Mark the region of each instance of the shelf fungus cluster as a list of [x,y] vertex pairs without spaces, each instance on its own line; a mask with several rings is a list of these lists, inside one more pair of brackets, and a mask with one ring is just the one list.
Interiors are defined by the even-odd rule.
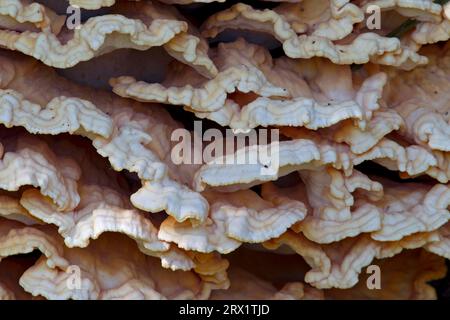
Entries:
[[[129,1],[125,0],[0,0],[0,299],[434,299],[440,296],[432,284],[447,276],[446,261],[450,257],[450,2],[426,0],[283,0],[261,1],[189,0]],[[270,149],[269,163],[260,154]],[[277,133],[263,140],[267,132]]]

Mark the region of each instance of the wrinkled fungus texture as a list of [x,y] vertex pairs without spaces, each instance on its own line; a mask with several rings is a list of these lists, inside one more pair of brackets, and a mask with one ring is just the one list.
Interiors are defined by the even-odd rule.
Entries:
[[[328,299],[437,299],[441,295],[431,283],[446,277],[450,255],[450,3],[427,0],[279,0],[267,1],[185,0],[135,1],[128,0],[58,1],[0,0],[0,300],[23,299],[249,299],[319,300]],[[372,28],[369,11],[380,8],[380,28]],[[370,269],[382,272],[375,282]],[[380,290],[370,290],[374,282]]]

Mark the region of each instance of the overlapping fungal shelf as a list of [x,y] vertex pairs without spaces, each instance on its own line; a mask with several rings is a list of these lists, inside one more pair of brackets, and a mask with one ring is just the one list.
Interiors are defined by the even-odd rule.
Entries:
[[[439,296],[429,282],[447,277],[446,259],[450,259],[450,2],[426,0],[300,0],[296,1],[128,0],[0,0],[0,299],[434,299]],[[194,120],[220,132],[267,128],[279,131],[279,169],[271,174],[261,174],[262,164],[244,164],[213,161],[191,164],[174,162],[172,133],[181,129],[194,135]],[[381,290],[368,289],[366,267],[377,264],[381,270]],[[377,6],[381,11],[381,28],[369,29],[367,8]],[[80,25],[69,27],[68,5],[80,7]],[[250,153],[260,141],[226,151],[225,156]],[[80,277],[77,288],[69,285],[75,267]],[[209,145],[192,146],[192,153],[205,151]]]

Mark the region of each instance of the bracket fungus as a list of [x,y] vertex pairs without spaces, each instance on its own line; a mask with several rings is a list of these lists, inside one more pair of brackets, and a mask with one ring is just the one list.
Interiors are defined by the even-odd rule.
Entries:
[[[450,2],[425,0],[282,0],[237,2],[221,0],[76,0],[64,1],[0,0],[0,300],[13,299],[286,299],[437,299],[443,295],[436,281],[449,277],[446,267],[450,249]],[[366,267],[382,267],[379,291],[368,287]],[[369,14],[375,7],[382,20]]]

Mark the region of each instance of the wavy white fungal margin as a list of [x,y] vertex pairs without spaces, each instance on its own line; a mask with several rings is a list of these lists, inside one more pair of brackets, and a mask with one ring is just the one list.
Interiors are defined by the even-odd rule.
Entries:
[[81,172],[77,164],[70,159],[62,158],[57,158],[49,148],[43,143],[34,139],[26,139],[29,137],[23,137],[18,139],[16,150],[4,153],[0,163],[0,188],[9,191],[17,191],[23,186],[33,186],[40,189],[40,191],[43,195],[49,197],[56,204],[59,211],[69,210],[73,209],[78,205],[80,198],[77,189],[77,182],[80,178]]
[[450,151],[450,126],[448,122],[449,116],[448,104],[450,100],[450,84],[448,72],[450,69],[450,51],[448,46],[441,48],[435,46],[431,46],[423,51],[431,61],[427,66],[415,69],[410,72],[398,71],[398,72],[391,70],[388,85],[384,94],[386,103],[400,115],[404,120],[405,125],[401,133],[405,138],[414,143],[428,147],[434,150],[446,152]]
[[436,230],[446,223],[450,218],[450,213],[448,209],[450,205],[450,190],[448,186],[439,184],[435,185],[431,189],[420,185],[402,185],[398,184],[390,188],[385,188],[385,196],[377,205],[383,209],[381,228],[371,234],[372,238],[378,241],[397,241],[411,234],[422,232],[430,232]]
[[165,211],[179,222],[189,220],[195,224],[198,221],[204,221],[208,213],[209,205],[207,201],[198,193],[174,181],[166,179],[159,181],[144,181],[142,187],[135,193],[131,197],[131,201],[135,207],[145,211],[156,212]]
[[405,249],[414,249],[422,247],[437,240],[436,236],[432,234],[419,234],[404,238],[400,241],[392,242],[378,242],[370,238],[370,235],[361,235],[357,237],[347,239],[328,245],[319,245],[306,239],[300,234],[296,234],[292,232],[287,232],[277,239],[273,239],[263,244],[269,249],[276,249],[283,244],[287,245],[304,258],[307,263],[311,266],[311,270],[306,273],[304,281],[319,289],[332,288],[348,289],[354,286],[358,283],[360,274],[363,268],[367,266],[375,259],[383,259],[391,257],[400,253]]
[[9,28],[18,30],[19,29],[27,30],[29,23],[40,29],[49,29],[56,34],[59,33],[65,22],[65,16],[58,16],[55,12],[36,2],[17,0],[2,0],[0,3],[0,25],[5,29]]
[[205,81],[200,87],[194,87],[190,84],[179,87],[175,86],[167,88],[160,84],[149,84],[135,79],[131,77],[121,77],[111,80],[114,92],[121,96],[135,99],[139,101],[150,102],[156,102],[187,106],[196,111],[203,112],[210,112],[217,111],[224,106],[228,94],[232,93],[238,90],[245,93],[254,92],[262,96],[285,96],[287,93],[285,89],[272,85],[261,71],[256,68],[243,65],[239,65],[220,71],[216,77],[210,80]]
[[12,90],[8,89],[6,90],[0,90],[0,122],[8,128],[15,126],[22,126],[29,132],[35,134],[50,134],[55,135],[66,132],[73,134],[98,135],[103,137],[107,137],[112,133],[113,127],[112,121],[109,117],[90,102],[85,100],[74,98],[59,97],[52,100],[44,107],[38,105],[27,100],[19,93]]
[[161,46],[168,42],[181,32],[186,31],[188,25],[184,22],[175,20],[156,19],[148,26],[139,20],[131,19],[121,15],[105,15],[91,18],[79,28],[74,30],[67,42],[63,42],[48,29],[41,32],[20,32],[5,30],[0,30],[0,45],[11,50],[15,50],[38,59],[50,66],[58,68],[70,68],[83,61],[89,60],[99,55],[121,48],[132,48],[143,50],[157,46]]
[[188,250],[193,250],[207,253],[215,251],[225,254],[235,250],[243,243],[259,243],[279,236],[295,223],[304,219],[306,213],[306,209],[303,203],[285,198],[276,199],[272,202],[263,200],[255,193],[249,190],[244,190],[231,193],[208,192],[204,194],[211,206],[208,218],[203,224],[193,226],[188,223],[179,223],[172,217],[167,218],[161,225],[158,235],[159,239],[176,243],[178,247]]
[[75,6],[77,6],[84,9],[93,10],[99,9],[103,7],[109,7],[115,4],[116,0],[69,0],[70,5]]
[[63,248],[59,242],[55,239],[51,229],[47,228],[43,230],[39,230],[35,228],[25,226],[19,223],[3,219],[1,219],[0,230],[0,260],[9,256],[31,253],[36,249],[42,252],[42,253],[46,258],[45,264],[51,268],[59,267],[64,268],[68,267],[68,261],[63,256],[64,253]]
[[86,186],[82,185],[80,189],[81,202],[75,210],[62,213],[57,211],[55,205],[42,196],[35,190],[28,190],[23,193],[20,202],[23,207],[35,217],[49,224],[53,224],[57,226],[59,232],[64,239],[66,246],[83,248],[88,246],[91,239],[95,240],[102,234],[106,232],[112,232],[123,233],[136,240],[141,246],[150,251],[160,252],[169,250],[169,245],[158,240],[157,235],[157,230],[150,220],[146,219],[144,215],[135,210],[126,208],[125,201],[121,195],[111,189],[98,186]]
[[352,152],[356,154],[361,154],[376,146],[381,139],[392,131],[400,129],[404,124],[403,118],[392,110],[382,110],[374,113],[374,115],[363,130],[353,125],[349,124],[343,125],[334,132],[334,139],[338,142],[344,142],[350,146]]
[[[307,167],[309,163],[321,160],[319,149],[313,141],[301,139],[290,141],[284,141],[277,144],[270,144],[262,147],[257,145],[242,148],[231,154],[226,155],[202,166],[195,175],[194,184],[195,191],[204,191],[208,186],[213,187],[239,185],[253,185],[262,183],[262,182],[275,180],[279,177],[285,175],[302,167]],[[255,163],[238,163],[239,159],[251,159],[255,159]]]

